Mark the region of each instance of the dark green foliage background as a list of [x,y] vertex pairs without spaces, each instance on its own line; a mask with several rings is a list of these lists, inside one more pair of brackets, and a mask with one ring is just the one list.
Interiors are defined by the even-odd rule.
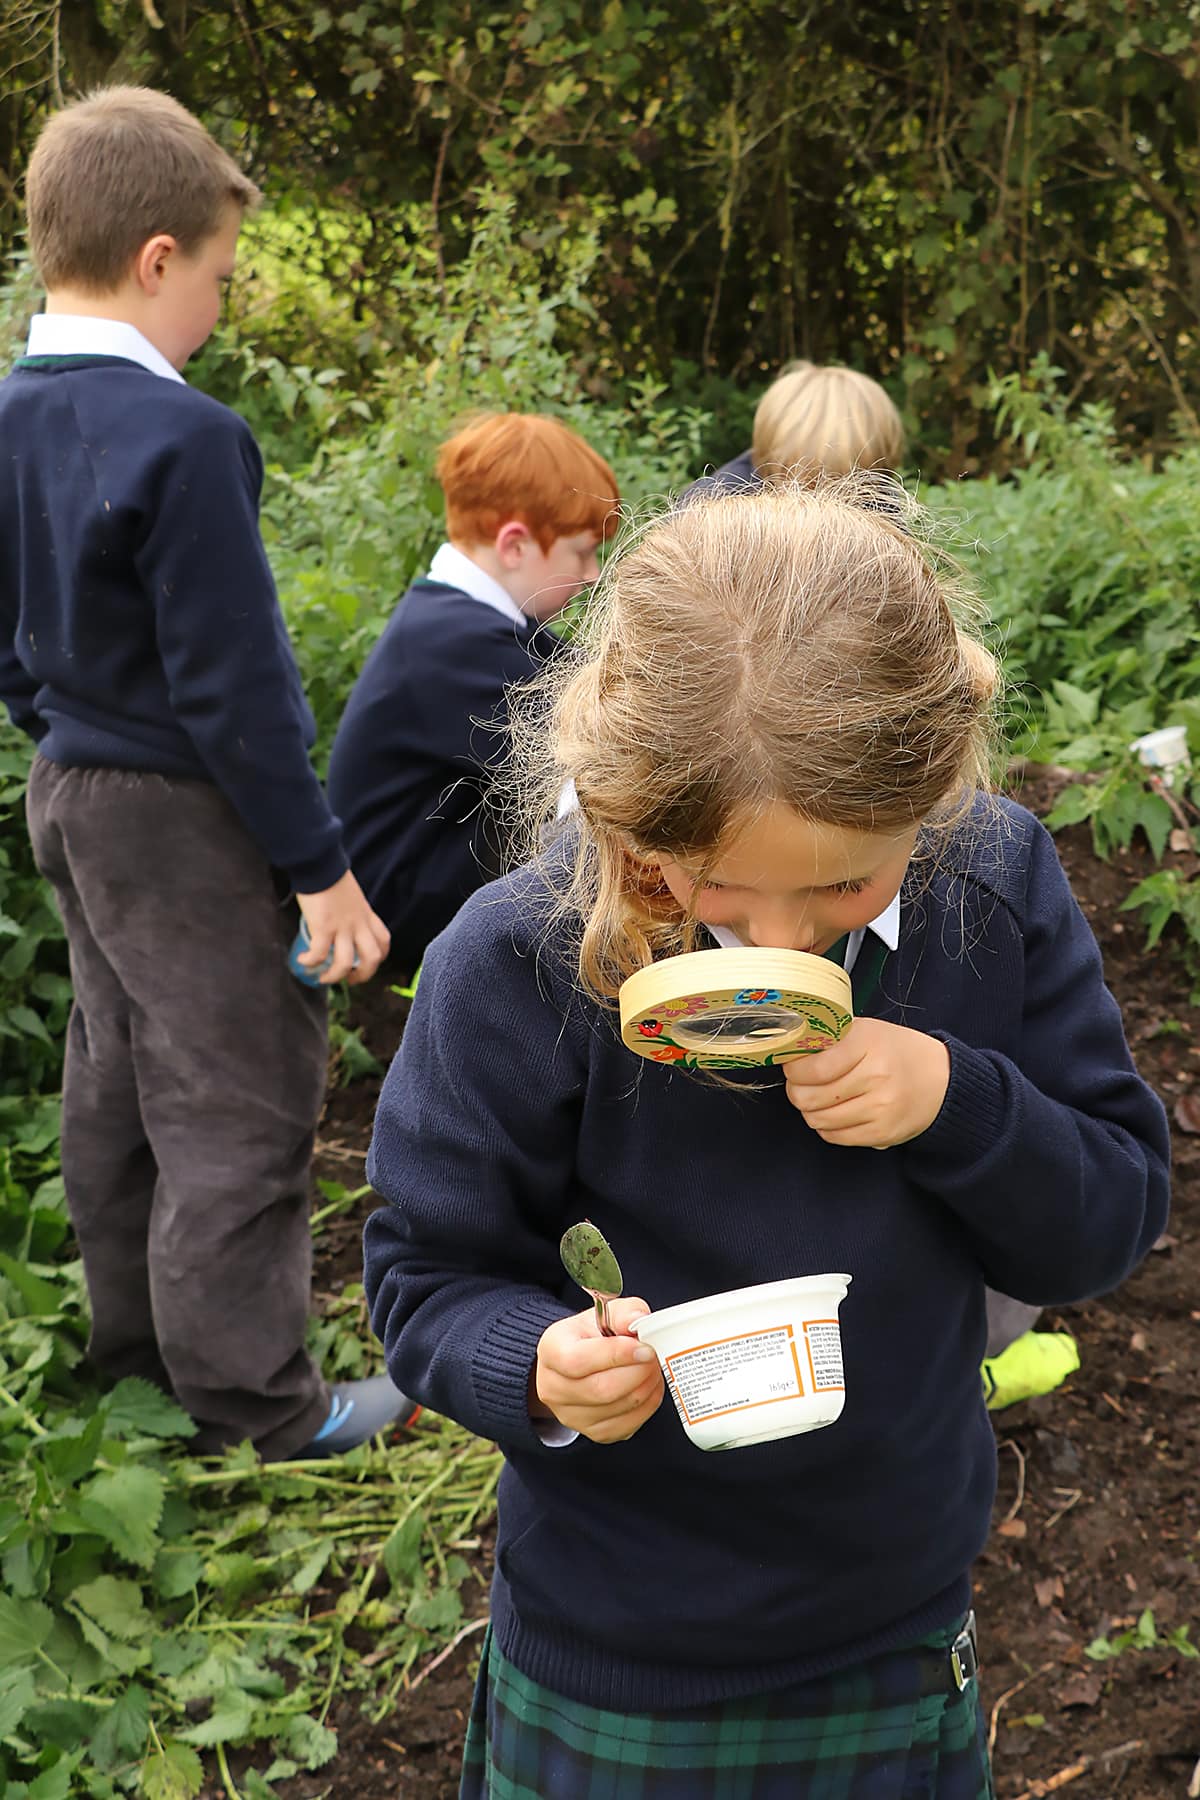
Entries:
[[[597,393],[647,371],[717,414],[710,455],[733,453],[746,439],[737,397],[795,355],[860,364],[887,380],[915,432],[923,473],[975,471],[996,449],[980,407],[989,369],[1023,371],[1040,349],[1062,367],[1072,396],[1111,401],[1123,440],[1160,449],[1178,413],[1193,427],[1200,316],[1200,226],[1196,206],[1200,10],[1193,0],[886,0],[808,0],[542,0],[510,8],[452,0],[363,0],[345,7],[294,0],[9,0],[0,23],[0,243],[16,243],[20,167],[42,116],[59,96],[114,78],[161,84],[203,115],[263,178],[274,201],[336,206],[346,228],[334,236],[313,216],[302,253],[310,267],[337,276],[361,358],[406,336],[393,282],[411,256],[429,253],[443,272],[466,252],[480,185],[492,181],[511,199],[527,246],[550,253],[565,235],[595,233],[600,249],[589,287],[596,311],[574,344]],[[285,316],[274,319],[271,347],[286,355],[299,348]]]

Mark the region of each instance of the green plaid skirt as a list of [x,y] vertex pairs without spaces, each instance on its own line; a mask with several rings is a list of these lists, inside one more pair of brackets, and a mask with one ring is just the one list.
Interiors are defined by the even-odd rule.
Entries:
[[772,1693],[695,1709],[634,1715],[602,1710],[571,1701],[524,1677],[500,1652],[488,1628],[464,1751],[460,1800],[994,1800],[976,1679],[959,1692],[951,1675],[948,1650],[959,1628],[951,1626],[914,1645],[836,1674]]

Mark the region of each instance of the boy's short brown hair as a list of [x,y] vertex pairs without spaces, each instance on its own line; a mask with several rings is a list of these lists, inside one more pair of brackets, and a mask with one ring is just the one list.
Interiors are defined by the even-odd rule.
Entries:
[[616,529],[619,494],[615,475],[606,461],[573,431],[556,419],[534,413],[479,414],[440,447],[435,470],[445,496],[448,537],[461,543],[477,545],[490,542],[505,522],[514,518],[524,524],[545,554],[557,538],[590,531],[603,540]]
[[49,290],[66,286],[97,294],[110,293],[121,285],[139,248],[157,232],[171,235],[190,254],[219,228],[230,201],[244,210],[258,203],[260,191],[190,112],[166,94],[142,87],[114,86],[100,89],[54,113],[39,135],[26,174],[26,200],[30,248],[43,283]]

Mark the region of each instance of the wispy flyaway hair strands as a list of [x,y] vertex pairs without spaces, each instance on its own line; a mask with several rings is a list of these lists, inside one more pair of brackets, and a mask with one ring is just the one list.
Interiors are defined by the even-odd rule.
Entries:
[[644,859],[657,853],[703,863],[717,853],[729,832],[777,801],[813,821],[869,831],[896,830],[918,820],[932,828],[956,820],[989,778],[999,674],[978,633],[978,616],[954,568],[921,539],[921,514],[897,482],[876,476],[696,500],[650,522],[610,559],[575,648],[515,701],[514,768],[522,808],[525,854],[544,848],[565,784],[573,784],[579,810],[567,873],[559,878],[563,907],[580,918],[580,976],[588,991],[611,997],[625,976],[659,954],[692,947],[693,929]]

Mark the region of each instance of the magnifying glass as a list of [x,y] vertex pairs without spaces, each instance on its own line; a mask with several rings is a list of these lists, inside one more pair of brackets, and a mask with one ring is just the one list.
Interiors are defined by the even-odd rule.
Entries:
[[851,981],[844,970],[827,959],[803,952],[751,947],[700,951],[659,961],[625,979],[619,995],[622,1042],[642,1057],[687,1068],[729,1068],[763,1066],[819,1050],[843,1037],[853,1018]]

